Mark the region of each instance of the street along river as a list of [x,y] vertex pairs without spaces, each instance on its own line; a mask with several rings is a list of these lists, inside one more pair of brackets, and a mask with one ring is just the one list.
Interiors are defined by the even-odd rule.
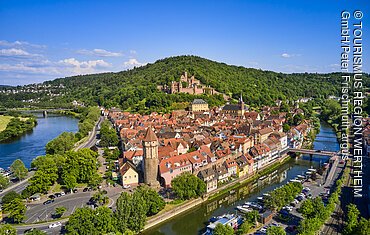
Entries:
[[[286,184],[289,180],[294,178],[299,174],[304,174],[310,167],[317,167],[327,161],[328,157],[322,157],[314,156],[312,162],[309,161],[309,156],[303,156],[297,160],[293,159],[284,164],[277,170],[267,175],[267,176],[246,184],[237,189],[214,200],[208,201],[200,206],[192,209],[187,213],[174,217],[173,219],[166,222],[144,232],[145,235],[180,235],[201,234],[206,226],[209,219],[214,216],[218,216],[227,213],[231,213],[235,212],[235,207],[242,204],[247,201],[252,201],[264,193],[271,191],[281,185]],[[316,137],[314,144],[314,149],[320,150],[339,151],[339,146],[335,133],[331,127],[325,123],[321,123],[320,133]]]

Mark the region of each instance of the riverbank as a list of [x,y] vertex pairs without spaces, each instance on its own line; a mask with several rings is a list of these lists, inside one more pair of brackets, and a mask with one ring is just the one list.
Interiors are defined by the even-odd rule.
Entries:
[[229,183],[224,185],[212,192],[203,196],[202,198],[192,199],[186,202],[181,203],[170,210],[158,213],[158,214],[153,216],[149,218],[142,232],[167,221],[168,220],[180,215],[188,211],[193,208],[198,206],[204,203],[211,201],[224,195],[235,189],[243,186],[259,178],[272,172],[291,159],[290,155],[284,155],[280,160],[269,165],[264,166],[261,170],[254,174],[239,178]]
[[3,142],[20,136],[27,132],[32,130],[37,124],[37,122],[36,118],[32,115],[33,116],[24,116],[20,115],[14,116],[1,115],[0,118],[0,142]]

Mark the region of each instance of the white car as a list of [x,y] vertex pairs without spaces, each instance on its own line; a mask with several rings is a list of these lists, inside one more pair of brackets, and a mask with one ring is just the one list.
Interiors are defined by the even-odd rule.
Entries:
[[123,188],[126,189],[130,188],[130,185],[123,185]]
[[61,222],[55,222],[57,223],[50,224],[49,227],[50,228],[54,228],[62,226]]

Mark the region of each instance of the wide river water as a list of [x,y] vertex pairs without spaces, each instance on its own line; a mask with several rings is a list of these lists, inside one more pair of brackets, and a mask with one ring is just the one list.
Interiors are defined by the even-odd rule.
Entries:
[[[232,193],[220,197],[212,201],[207,202],[195,208],[184,214],[178,216],[162,224],[144,232],[145,235],[192,235],[201,234],[206,226],[208,221],[211,217],[221,215],[228,212],[234,212],[237,205],[240,205],[247,201],[255,200],[259,196],[278,187],[283,184],[287,183],[290,179],[294,178],[299,174],[303,174],[311,167],[316,167],[328,160],[328,157],[320,157],[314,156],[312,162],[309,161],[309,156],[302,156],[302,158],[295,160],[291,160],[283,165],[276,171],[270,174],[262,180],[256,180],[240,187]],[[339,145],[335,133],[331,127],[325,123],[321,123],[320,133],[317,136],[314,143],[314,149],[337,151],[339,150]]]
[[78,132],[78,119],[66,116],[64,116],[49,114],[48,117],[44,118],[41,113],[36,113],[38,124],[33,129],[33,130],[19,137],[0,144],[0,167],[5,169],[11,165],[13,161],[17,159],[21,159],[27,167],[30,167],[31,161],[36,157],[41,155],[45,155],[45,146],[48,142],[56,137],[63,132]]

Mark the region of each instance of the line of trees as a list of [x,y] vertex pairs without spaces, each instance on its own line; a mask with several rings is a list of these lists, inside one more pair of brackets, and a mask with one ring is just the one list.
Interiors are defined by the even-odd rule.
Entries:
[[297,195],[302,192],[303,187],[301,183],[295,182],[291,182],[281,187],[276,189],[270,193],[270,196],[266,198],[264,203],[266,207],[274,210],[278,210],[282,208],[284,206],[292,202]]
[[317,233],[326,221],[331,215],[334,212],[336,205],[339,201],[339,196],[341,193],[341,188],[344,182],[349,175],[349,170],[347,167],[344,171],[344,173],[340,179],[336,181],[336,187],[333,193],[329,197],[327,205],[324,205],[322,199],[318,197],[313,199],[309,199],[304,202],[298,210],[303,214],[304,219],[300,221],[298,228],[299,235],[313,235]]
[[82,235],[115,233],[118,232],[126,235],[137,233],[143,229],[146,221],[147,217],[158,213],[164,208],[165,204],[164,199],[154,190],[146,186],[140,186],[131,194],[123,192],[117,200],[116,205],[117,207],[115,213],[106,207],[99,207],[95,210],[87,207],[77,209],[71,216],[66,226],[66,230],[67,234],[80,234]]
[[76,151],[69,151],[61,155],[57,154],[53,155],[40,156],[33,160],[31,164],[32,167],[37,169],[33,177],[29,180],[29,184],[22,194],[25,199],[35,193],[46,193],[55,182],[58,182],[64,186],[67,190],[71,190],[76,187],[78,183],[85,183],[92,187],[95,187],[101,183],[102,179],[97,172],[99,164],[97,160],[97,153],[89,149],[83,149]]
[[348,204],[346,210],[346,219],[345,226],[343,232],[344,235],[366,235],[370,234],[370,220],[360,216],[360,213],[357,207],[353,204]]

